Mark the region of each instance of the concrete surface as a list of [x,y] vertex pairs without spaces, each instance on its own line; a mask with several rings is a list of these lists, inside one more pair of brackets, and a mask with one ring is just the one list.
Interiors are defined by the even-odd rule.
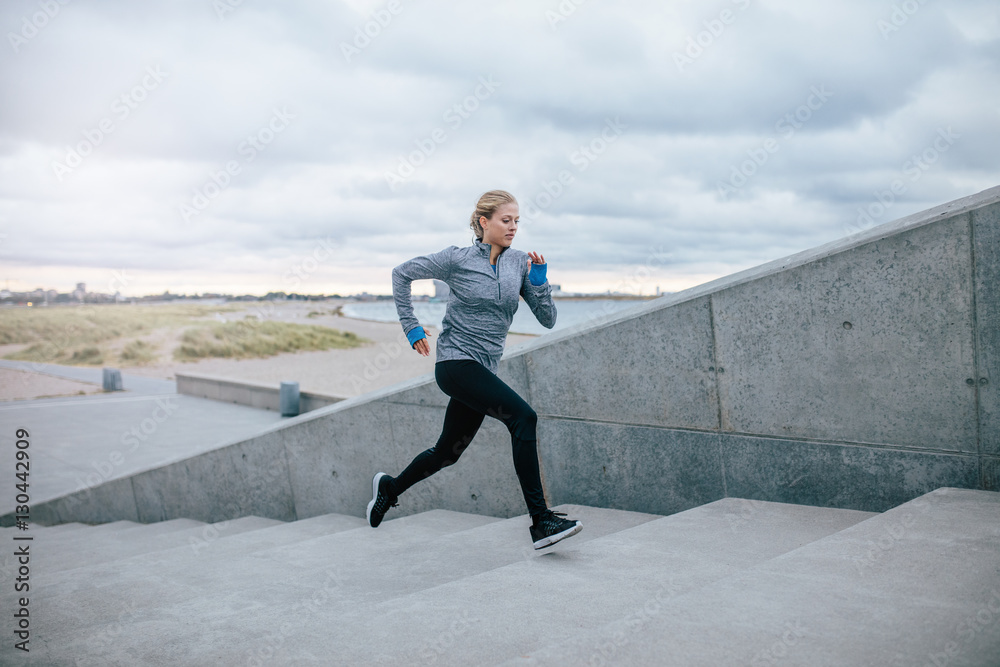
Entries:
[[967,488],[980,487],[979,457],[889,448],[730,435],[720,435],[728,495],[739,497],[874,511],[884,511],[936,488],[951,485]]
[[0,367],[0,401],[4,402],[8,401],[83,395],[103,393],[103,387],[94,383],[87,383],[24,370]]
[[[99,386],[103,384],[102,374],[104,369],[99,367],[92,368],[44,363],[0,359],[0,368],[6,368],[44,374]],[[171,380],[145,377],[128,373],[122,373],[123,387],[123,393],[115,392],[101,395],[120,395],[124,393],[130,396],[143,395],[155,395],[175,393],[175,383]],[[51,401],[60,399],[35,399]]]
[[[975,297],[978,368],[975,376],[978,405],[980,444],[982,453],[988,457],[986,464],[996,468],[1000,462],[1000,386],[1000,207],[992,207],[971,211],[973,236]],[[1000,488],[1000,484],[994,482],[993,489]]]
[[86,530],[76,539],[65,539],[60,536],[53,536],[55,544],[50,548],[46,541],[44,531],[37,541],[37,555],[33,562],[40,570],[46,572],[46,582],[51,581],[51,575],[62,570],[73,570],[91,565],[120,560],[134,555],[154,552],[180,545],[185,545],[224,531],[225,535],[235,535],[245,531],[256,531],[260,528],[283,523],[270,519],[248,516],[221,525],[182,519],[150,524],[144,524],[140,527],[106,536],[100,540],[94,540]]
[[[401,656],[411,656],[416,664],[476,665],[496,663],[551,642],[553,638],[595,627],[633,612],[649,599],[665,599],[693,590],[848,527],[872,515],[864,512],[760,503],[745,511],[739,499],[727,499],[681,513],[658,519],[587,542],[568,541],[551,552],[482,572],[426,590],[398,596],[343,617],[326,639],[302,628],[291,635],[280,664],[295,664],[321,652],[324,645],[337,645],[336,659],[343,664],[390,664]],[[461,627],[461,637],[451,643],[443,639]],[[558,664],[589,665],[588,660],[569,660]],[[364,642],[350,639],[363,633]],[[380,618],[379,624],[370,624],[370,618]]]
[[669,308],[648,309],[665,297],[636,307],[634,315],[615,324],[597,327],[557,344],[533,347],[524,357],[533,407],[544,417],[709,430],[717,430],[719,410],[718,393],[715,380],[711,301],[708,297],[698,297]]
[[[7,434],[24,427],[30,434],[30,496],[33,509],[48,501],[75,493],[93,498],[95,506],[105,506],[108,513],[84,513],[76,515],[83,522],[99,522],[122,518],[138,519],[133,502],[127,499],[134,473],[189,458],[282,421],[277,413],[177,394],[175,382],[123,375],[125,391],[0,403],[0,430]],[[25,362],[1,361],[2,366],[28,369],[60,377],[100,383],[101,370]],[[0,498],[0,515],[13,511],[16,502],[9,493]],[[13,472],[13,441],[0,469]],[[42,509],[31,520],[53,522],[58,516]],[[108,491],[125,490],[124,505],[116,492],[114,501],[108,498]]]
[[[996,667],[1000,662],[1000,493],[958,489],[940,489],[866,521],[705,586],[661,602],[638,628],[626,618],[570,636],[511,660],[506,666],[585,664],[596,658],[603,664],[708,666],[712,667],[777,664],[825,665],[961,665],[965,667]],[[633,609],[643,609],[640,598]]]
[[975,375],[971,242],[968,214],[913,228],[841,253],[837,253],[712,294],[715,324],[716,363],[726,371],[718,374],[723,432],[861,443],[879,443],[925,450],[977,454],[976,392],[965,380]]
[[[198,556],[195,561],[187,548],[172,550],[182,561],[165,569],[140,566],[143,557],[79,568],[75,577],[42,587],[35,596],[36,633],[47,638],[48,659],[72,655],[89,664],[208,664],[223,656],[223,664],[245,664],[244,653],[267,648],[275,629],[294,615],[294,627],[309,626],[328,637],[336,618],[357,617],[356,605],[367,605],[534,557],[525,517],[500,521],[490,517],[438,510],[387,520],[376,530],[364,526],[228,558]],[[581,544],[658,518],[652,515],[572,506],[560,508],[585,522],[585,530],[572,539]],[[130,631],[116,634],[114,641],[100,647],[93,642],[115,628],[124,609]],[[312,613],[302,613],[302,606],[322,590],[328,591]],[[187,636],[192,630],[201,637],[194,642]],[[234,627],[233,612],[238,614],[240,622]],[[365,635],[355,632],[355,641]]]
[[[275,411],[280,411],[280,384],[275,385],[190,373],[176,373],[177,393],[187,395]],[[313,392],[300,391],[299,414],[342,401],[345,397],[325,395]]]
[[[122,527],[38,528],[33,550],[69,553],[84,542],[108,556],[46,574],[32,591],[32,654],[15,656],[9,642],[0,645],[0,662],[32,665],[428,665],[645,665],[733,667],[751,665],[953,665],[995,667],[1000,650],[1000,493],[942,487],[881,514],[732,498],[723,499],[665,517],[575,505],[557,507],[585,524],[582,533],[546,551],[531,550],[525,517],[504,520],[440,510],[388,519],[375,531],[352,517],[327,516],[289,523],[232,522],[191,542],[190,526],[167,531],[167,524]],[[128,553],[129,532],[135,545],[158,539],[160,548]],[[3,630],[9,637],[13,618],[3,619]]]

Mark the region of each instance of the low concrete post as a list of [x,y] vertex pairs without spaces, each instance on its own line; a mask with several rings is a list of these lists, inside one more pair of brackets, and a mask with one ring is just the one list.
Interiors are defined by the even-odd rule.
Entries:
[[107,368],[103,368],[103,391],[119,391],[123,390],[123,384],[121,374],[119,369]]
[[298,382],[286,382],[282,381],[280,387],[280,392],[279,399],[282,416],[295,416],[299,415],[300,409],[300,391]]

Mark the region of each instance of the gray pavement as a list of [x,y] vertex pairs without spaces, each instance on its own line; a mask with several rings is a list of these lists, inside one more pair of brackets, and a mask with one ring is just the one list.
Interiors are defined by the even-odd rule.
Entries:
[[[5,443],[0,459],[0,472],[6,480],[14,477],[14,434],[17,429],[27,429],[30,435],[30,462],[29,485],[32,505],[102,483],[183,459],[249,436],[281,420],[278,412],[176,394],[176,382],[123,374],[124,391],[90,395],[3,402],[0,406],[0,429]],[[43,373],[81,381],[100,383],[103,370],[2,360],[0,366]],[[0,513],[12,512],[16,504],[11,492],[0,495]]]
[[[0,359],[0,368],[35,372],[57,377],[102,385],[103,379],[103,368],[91,368],[42,363]],[[167,393],[175,393],[176,383],[172,380],[166,380],[122,373],[124,392],[135,395],[153,395]],[[36,400],[61,400],[60,398]]]

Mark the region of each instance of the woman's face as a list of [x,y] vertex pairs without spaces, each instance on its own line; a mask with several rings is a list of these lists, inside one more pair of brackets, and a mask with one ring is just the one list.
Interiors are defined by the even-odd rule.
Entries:
[[507,203],[498,207],[494,212],[491,218],[480,217],[480,223],[484,232],[482,243],[506,247],[510,246],[516,233],[519,219],[519,209],[517,203]]

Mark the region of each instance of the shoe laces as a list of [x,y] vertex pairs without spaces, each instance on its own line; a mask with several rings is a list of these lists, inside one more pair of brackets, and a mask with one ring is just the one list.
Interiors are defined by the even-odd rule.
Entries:
[[541,525],[542,523],[547,521],[558,522],[565,520],[563,517],[567,517],[566,513],[556,511],[548,509],[539,515],[537,525]]
[[379,512],[384,514],[390,507],[398,507],[398,498],[393,498],[387,494],[383,495],[381,493],[375,504],[375,509]]
[[384,503],[376,503],[374,510],[381,514],[385,514],[390,507],[398,507],[398,503],[390,503],[386,502]]

